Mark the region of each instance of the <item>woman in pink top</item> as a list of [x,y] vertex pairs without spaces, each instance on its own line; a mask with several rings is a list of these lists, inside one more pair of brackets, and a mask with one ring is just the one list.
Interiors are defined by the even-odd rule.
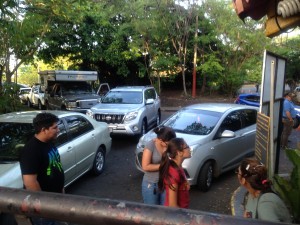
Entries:
[[186,178],[182,165],[183,160],[191,157],[190,147],[186,143],[183,138],[174,138],[169,141],[167,149],[163,154],[161,163],[159,169],[159,179],[158,186],[161,191],[166,190],[166,196],[164,205],[166,206],[184,208],[188,208],[190,200],[189,192],[190,186]]

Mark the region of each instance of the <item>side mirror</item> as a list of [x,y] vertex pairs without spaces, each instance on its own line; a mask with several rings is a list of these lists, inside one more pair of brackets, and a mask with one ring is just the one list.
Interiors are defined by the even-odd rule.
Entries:
[[145,104],[147,105],[154,104],[154,99],[147,99]]
[[220,138],[231,138],[235,137],[235,132],[228,130],[224,130],[220,136]]

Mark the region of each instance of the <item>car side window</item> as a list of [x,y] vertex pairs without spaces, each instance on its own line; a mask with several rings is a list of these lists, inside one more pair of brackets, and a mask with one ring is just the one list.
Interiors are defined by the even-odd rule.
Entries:
[[241,111],[241,112],[244,124],[244,127],[247,127],[252,125],[256,123],[257,115],[257,111],[255,110],[248,109]]
[[220,132],[221,133],[225,130],[229,130],[234,132],[241,129],[242,127],[242,125],[240,115],[240,111],[236,111],[231,113],[223,120],[223,121],[220,128],[221,129]]
[[146,101],[148,99],[156,99],[156,97],[155,90],[153,89],[148,89],[146,90],[145,91],[145,97]]
[[56,147],[58,147],[64,144],[68,141],[68,137],[66,128],[63,122],[62,121],[61,119],[58,123],[59,131],[59,133],[56,140],[55,139],[55,143]]
[[90,131],[94,129],[93,125],[85,118],[81,116],[77,116],[77,115],[75,116],[69,116],[65,118],[72,138],[75,138]]

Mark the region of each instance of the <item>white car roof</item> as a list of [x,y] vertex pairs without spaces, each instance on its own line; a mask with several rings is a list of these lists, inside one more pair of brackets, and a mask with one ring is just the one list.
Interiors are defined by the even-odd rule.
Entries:
[[141,91],[147,88],[154,88],[151,86],[122,86],[118,87],[111,89],[111,91]]
[[30,111],[14,112],[0,115],[0,122],[13,122],[32,123],[34,117],[38,114],[42,112],[48,112],[53,114],[57,116],[58,117],[72,115],[83,115],[83,114],[75,112],[61,111],[54,110],[52,111]]
[[211,111],[223,113],[227,111],[227,110],[236,109],[252,109],[259,110],[257,109],[259,108],[250,106],[237,104],[218,103],[199,103],[201,104],[196,104],[185,107],[184,109],[194,109]]

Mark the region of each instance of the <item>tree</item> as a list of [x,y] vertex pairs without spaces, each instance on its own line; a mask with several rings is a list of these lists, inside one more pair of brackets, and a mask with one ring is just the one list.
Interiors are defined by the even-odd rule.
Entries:
[[222,44],[219,48],[219,56],[224,69],[221,77],[220,75],[218,82],[222,91],[233,96],[237,89],[242,85],[244,81],[248,80],[249,74],[256,74],[257,70],[257,62],[262,61],[263,57],[263,52],[270,40],[265,37],[263,33],[263,21],[257,21],[247,20],[245,24],[237,18],[234,11],[231,7],[231,1],[211,0],[206,0],[203,5],[210,21],[215,24],[215,31],[219,40]]
[[[74,3],[70,0],[63,1],[59,0],[47,1],[25,1],[23,2],[10,0],[5,2],[8,4],[3,4],[1,8],[1,14],[0,29],[1,33],[0,42],[0,53],[2,61],[0,71],[0,84],[2,80],[3,71],[5,73],[6,79],[9,83],[11,81],[11,77],[22,64],[33,61],[33,56],[42,44],[44,39],[49,32],[49,23],[56,17],[63,17],[67,18],[69,14],[76,13],[77,11],[75,6],[80,3]],[[11,57],[15,57],[17,59],[15,65],[10,65]]]
[[286,81],[289,85],[292,91],[293,90],[294,90],[297,84],[300,80],[300,70],[299,66],[300,62],[300,51],[298,46],[300,45],[300,37],[296,36],[291,38],[283,40],[279,38],[275,38],[273,42],[273,45],[269,47],[270,51],[271,51],[277,54],[286,58],[287,59],[286,72]]

